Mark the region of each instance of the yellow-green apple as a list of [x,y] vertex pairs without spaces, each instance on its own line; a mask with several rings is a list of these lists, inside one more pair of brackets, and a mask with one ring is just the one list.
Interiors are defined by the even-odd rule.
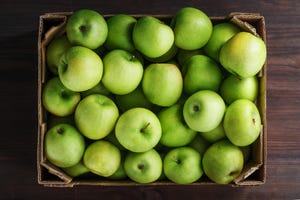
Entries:
[[135,48],[147,57],[152,58],[157,58],[167,53],[171,48],[174,42],[174,34],[172,29],[166,24],[165,24],[157,18],[150,16],[145,16],[138,19],[133,29],[132,37]]
[[95,49],[101,46],[105,41],[107,37],[108,31],[107,25],[106,21],[102,15],[96,11],[88,9],[82,9],[76,11],[71,15],[67,21],[66,28],[66,33],[69,40],[73,45],[83,46],[91,49]]
[[74,165],[70,167],[63,168],[63,169],[68,175],[72,177],[76,177],[81,176],[90,172],[88,168],[86,167],[85,166],[81,160],[80,162],[75,165]]
[[142,81],[142,85],[143,91],[147,99],[154,104],[167,107],[172,105],[178,101],[181,95],[183,86],[183,81],[181,73],[179,69],[176,65],[168,63],[155,63],[151,64],[145,69],[144,74]]
[[65,53],[65,51],[71,47],[72,46],[68,39],[67,39],[66,35],[62,35],[64,36],[59,36],[53,39],[49,44],[46,50],[46,59],[47,65],[49,69],[53,74],[57,75],[58,73],[58,67],[61,56]]
[[116,147],[112,144],[106,141],[102,140],[98,140],[90,144],[87,148],[84,154],[83,159],[84,165],[93,173],[104,177],[108,177],[114,174],[118,169],[120,165],[121,161],[121,154],[118,148]]
[[115,127],[115,131],[116,137],[122,146],[123,146],[130,151],[135,152],[144,152],[149,150],[157,145],[161,137],[162,132],[160,122],[156,115],[148,109],[142,108],[132,108],[121,115],[118,120]]
[[127,94],[135,90],[141,81],[143,76],[143,66],[139,60],[135,55],[129,52],[120,49],[116,49],[111,51],[103,57],[104,73],[102,79],[103,85],[111,92],[115,94],[122,95]]
[[252,101],[245,99],[238,99],[229,105],[226,111],[224,118],[223,125],[227,138],[234,144],[238,146],[247,146],[253,143],[259,136],[261,129],[261,121],[260,114],[256,106]]
[[58,70],[59,77],[64,86],[71,90],[75,91],[80,92],[90,89],[95,86],[99,83],[102,77],[103,71],[103,64],[101,58],[93,51],[85,47],[76,46],[70,48],[65,52],[61,58],[59,63]]
[[188,127],[185,123],[182,114],[182,109],[183,105],[175,104],[170,107],[166,108],[165,108],[161,111],[157,115],[160,121],[162,129],[162,135],[160,141],[160,143],[166,146],[171,147],[175,147],[184,146],[191,142],[194,138],[196,135],[196,131],[193,130]]
[[117,107],[113,101],[109,98],[103,95],[98,94],[94,94],[86,97],[80,101],[76,108],[74,116],[75,122],[78,128],[83,135],[90,139],[95,140],[101,139],[108,135],[112,131],[119,116],[119,112]]
[[126,173],[130,179],[136,182],[141,183],[150,183],[155,181],[161,176],[162,172],[162,162],[161,158],[159,154],[156,150],[152,149],[148,150],[149,151],[139,153],[131,152],[128,153],[125,159],[124,164],[124,168]]
[[200,134],[203,138],[211,143],[214,143],[218,141],[219,140],[226,138],[225,132],[223,127],[223,123],[221,122],[217,127],[210,131],[206,132],[201,132]]
[[168,152],[164,158],[163,163],[163,170],[166,177],[170,180],[176,183],[181,184],[189,184],[194,182],[201,178],[203,174],[203,172],[201,164],[201,156],[199,152],[198,152],[194,149],[190,147],[178,147],[174,149],[173,149]]
[[207,141],[204,137],[203,138],[199,132],[188,146],[192,147],[193,148],[199,152],[202,157],[208,147],[212,144],[211,143]]
[[229,104],[238,99],[247,99],[251,101],[257,100],[256,99],[258,95],[259,85],[257,77],[255,76],[250,77],[246,78],[241,78],[237,76],[233,75],[231,75],[225,79],[222,83],[220,87],[220,93],[222,97],[227,104]]
[[48,160],[53,164],[59,167],[65,168],[75,165],[80,162],[84,153],[85,149],[85,142],[84,138],[76,128],[71,125],[67,124],[58,124],[47,131],[45,135],[44,146],[45,150],[45,154]]
[[171,25],[174,31],[175,41],[176,46],[182,49],[187,50],[195,50],[200,48],[204,46],[208,41],[212,33],[213,26],[211,21],[209,17],[205,13],[200,10],[196,8],[188,7],[184,7],[177,11],[175,15],[172,20]]
[[266,61],[266,45],[262,39],[248,32],[243,32],[243,31],[236,34],[223,45],[220,51],[219,59],[221,64],[225,69],[231,73],[244,78],[253,76],[257,74],[261,70],[263,66]]
[[42,95],[42,99],[43,105],[47,111],[57,116],[63,117],[66,116],[71,115],[74,111],[81,98],[80,93],[72,91],[68,89],[63,85],[58,77],[54,77],[47,82],[44,87]]
[[133,17],[129,15],[125,14],[117,14],[107,19],[108,33],[107,38],[104,45],[108,50],[121,49],[131,52],[134,50],[134,47],[132,39],[132,34],[133,28],[137,20]]
[[183,80],[184,91],[189,94],[192,94],[200,90],[212,90],[216,92],[217,92],[221,83],[222,79],[222,73],[217,63],[207,56],[203,55],[195,55],[186,61],[185,65],[186,71]]
[[183,111],[184,120],[190,128],[196,131],[201,132],[205,132],[210,131],[217,127],[221,122],[223,118],[225,111],[225,104],[223,100],[220,95],[215,92],[208,90],[202,90],[195,93],[188,98],[184,104]]
[[238,177],[241,172],[243,168],[244,162],[243,154],[240,148],[234,145],[227,140],[220,140],[209,147],[206,151],[203,156],[202,163],[203,169],[205,174],[213,181],[220,184],[227,184],[231,182]]

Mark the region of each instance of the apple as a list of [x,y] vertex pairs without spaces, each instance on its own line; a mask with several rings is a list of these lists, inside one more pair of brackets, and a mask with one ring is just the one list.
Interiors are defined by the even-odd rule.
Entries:
[[141,81],[143,76],[143,66],[140,61],[136,58],[134,54],[121,49],[117,49],[109,52],[103,59],[104,69],[104,73],[102,78],[102,82],[105,87],[111,92],[115,94],[122,95],[127,94],[135,90]]
[[150,16],[145,16],[138,19],[133,29],[132,37],[135,48],[147,57],[152,58],[157,58],[162,56],[170,50],[173,45],[174,41],[174,34],[172,29],[157,18]]
[[94,140],[98,140],[103,138],[109,134],[112,131],[119,116],[119,112],[117,107],[113,101],[109,98],[103,95],[97,94],[92,95],[88,96],[81,100],[77,106],[74,116],[75,122],[78,128],[83,135],[90,139]]
[[90,49],[95,49],[101,46],[105,41],[107,37],[108,31],[107,23],[103,16],[96,11],[88,9],[82,9],[76,11],[71,15],[67,21],[66,28],[66,33],[69,41],[74,45],[82,46],[86,47]]
[[81,176],[90,172],[88,168],[86,167],[85,166],[81,160],[80,162],[75,165],[74,165],[70,167],[63,168],[63,172],[64,170],[68,175],[72,177],[76,177]]
[[108,19],[107,21],[108,31],[107,39],[104,44],[105,46],[108,50],[121,49],[131,52],[135,49],[133,43],[132,38],[132,34],[133,28],[137,20],[133,17],[129,15],[123,14],[116,14]]
[[212,90],[216,92],[217,92],[221,83],[222,79],[222,73],[218,66],[219,65],[210,58],[204,55],[194,55],[185,63],[186,71],[183,80],[184,91],[189,94],[192,94],[200,90]]
[[176,183],[181,184],[189,184],[194,182],[201,178],[203,174],[203,172],[201,164],[201,156],[199,152],[198,152],[194,149],[190,147],[178,147],[176,148],[171,150],[166,154],[164,159],[163,162],[163,170],[166,177],[170,180]]
[[142,85],[143,91],[147,99],[152,103],[157,105],[166,107],[172,105],[178,101],[181,95],[183,86],[183,82],[181,73],[177,66],[173,64],[165,63],[154,63],[156,64],[151,64],[145,69],[144,74],[142,81]]
[[43,89],[42,98],[43,105],[47,111],[57,116],[63,117],[66,116],[71,115],[74,111],[81,98],[80,93],[72,91],[68,89],[63,85],[58,77],[53,77],[55,78],[50,79],[45,85]]
[[190,128],[196,131],[201,132],[207,132],[212,130],[218,126],[222,121],[225,111],[226,106],[223,100],[220,95],[215,92],[208,90],[202,90],[195,93],[188,98],[184,104],[183,111],[184,120]]
[[250,77],[255,75],[261,70],[263,66],[266,61],[266,45],[262,39],[248,32],[243,32],[243,31],[236,34],[223,45],[220,51],[219,58],[221,64],[226,70],[235,75],[239,76],[243,78]]
[[98,140],[90,144],[87,148],[84,154],[83,159],[84,165],[93,173],[104,177],[108,177],[114,174],[118,169],[120,165],[121,161],[121,154],[118,148],[106,141],[102,140]]
[[[186,61],[190,58],[195,55],[202,55],[204,53],[202,49],[191,50],[187,50],[179,49],[177,54],[176,57],[180,66],[182,67],[184,66]],[[183,73],[182,71],[183,75],[185,75],[184,71]]]
[[213,181],[220,184],[227,184],[231,182],[238,177],[241,172],[243,168],[244,162],[243,154],[240,148],[234,145],[227,140],[220,140],[209,147],[206,151],[203,156],[202,163],[203,169],[205,174]]
[[184,7],[177,11],[175,15],[172,20],[171,25],[174,31],[175,41],[176,46],[182,49],[187,50],[194,50],[199,49],[205,45],[208,41],[212,33],[213,26],[211,21],[209,17],[205,13],[200,10],[196,8],[188,7]]
[[223,127],[223,123],[221,122],[217,127],[210,131],[206,132],[202,132],[200,133],[202,137],[206,140],[211,143],[214,143],[218,141],[218,140],[225,139],[226,137],[225,132]]
[[220,93],[225,102],[229,104],[238,99],[247,99],[251,101],[253,101],[257,98],[259,90],[259,84],[256,76],[254,76],[246,78],[241,78],[237,76],[233,75],[231,75],[225,79],[222,83],[220,87]]
[[259,136],[261,129],[261,121],[260,114],[256,106],[252,101],[245,99],[238,99],[229,105],[226,111],[224,118],[223,125],[227,138],[234,144],[238,146],[246,146],[252,144]]
[[58,67],[61,56],[65,53],[64,52],[72,46],[68,39],[67,39],[66,35],[62,35],[55,38],[50,42],[46,50],[46,62],[49,69],[53,74],[57,75],[58,73]]
[[56,166],[64,168],[73,166],[80,162],[84,153],[85,149],[85,142],[84,138],[76,128],[71,125],[67,124],[58,124],[50,129],[46,132],[44,141],[45,153],[46,157],[50,162]]
[[188,146],[192,147],[193,148],[199,152],[201,156],[205,153],[206,149],[212,144],[206,140],[199,132],[191,142],[190,142]]
[[124,163],[124,168],[126,173],[130,179],[136,182],[141,183],[150,183],[155,181],[161,176],[162,170],[162,161],[160,156],[158,152],[153,149],[141,153],[129,152],[126,157]]
[[182,114],[182,106],[178,104],[175,104],[170,107],[164,109],[158,113],[158,117],[160,121],[162,129],[162,135],[160,141],[160,143],[166,146],[171,147],[175,147],[184,146],[191,142],[194,138],[196,135],[196,131],[193,130],[188,127],[185,123]]
[[159,141],[161,137],[162,132],[160,122],[156,115],[148,109],[142,108],[132,108],[121,115],[118,120],[115,127],[115,132],[117,140],[119,141],[121,145],[130,151],[135,152],[143,152],[147,151],[156,146]]
[[73,91],[81,92],[90,89],[95,86],[99,83],[102,77],[103,71],[103,64],[101,58],[93,51],[85,47],[77,46],[68,49],[63,55],[60,60],[60,64],[58,66],[58,71],[59,77],[64,86],[69,89]]
[[222,46],[232,37],[236,34],[241,31],[237,26],[233,24],[228,22],[224,22],[224,23],[217,24],[213,26],[213,29],[212,34],[209,40],[203,49],[204,49],[205,53],[216,61],[219,61],[219,53]]
[[119,167],[116,172],[115,172],[110,176],[107,177],[108,179],[113,180],[121,180],[126,178],[127,176],[127,175],[124,168],[124,162],[121,158],[121,162],[119,166]]

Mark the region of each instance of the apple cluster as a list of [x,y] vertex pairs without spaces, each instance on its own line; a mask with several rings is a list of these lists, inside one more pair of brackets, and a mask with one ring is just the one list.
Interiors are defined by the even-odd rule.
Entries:
[[214,24],[206,14],[197,8],[186,7],[179,10],[170,18],[161,18],[150,16],[135,17],[124,14],[118,14],[105,18],[96,11],[87,9],[78,10],[68,17],[64,34],[56,37],[48,44],[46,51],[46,61],[49,72],[48,80],[43,87],[42,101],[48,117],[44,145],[45,154],[48,161],[73,177],[92,175],[111,180],[130,179],[138,183],[150,183],[159,180],[168,180],[180,184],[187,184],[199,181],[205,176],[214,182],[222,184],[230,183],[240,175],[246,162],[250,159],[251,144],[258,138],[261,130],[261,120],[259,111],[255,103],[259,89],[258,73],[262,68],[266,60],[266,47],[263,40],[229,22]]

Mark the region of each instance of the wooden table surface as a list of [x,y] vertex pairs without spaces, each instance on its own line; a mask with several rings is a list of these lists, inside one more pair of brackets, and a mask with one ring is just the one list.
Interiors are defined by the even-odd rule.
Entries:
[[[145,1],[139,0],[119,1],[115,0],[105,1],[78,1],[66,0],[62,1],[48,0],[42,1],[0,0],[0,97],[1,134],[0,145],[0,199],[113,199],[203,199],[300,199],[300,59],[300,0],[247,0],[224,1],[214,0],[189,0],[185,1],[175,0],[164,1],[160,0]],[[221,16],[233,12],[250,12],[261,13],[266,18],[268,55],[267,86],[267,110],[268,130],[267,153],[267,180],[264,185],[252,187],[207,186],[199,187],[137,187],[115,188],[82,186],[71,188],[48,188],[37,184],[36,154],[37,136],[37,39],[39,15],[46,12],[65,11],[73,11],[80,8],[89,8],[97,10],[103,14],[125,13],[130,14],[142,13],[147,14],[174,14],[176,10],[185,6],[194,6],[204,11],[210,16]]]

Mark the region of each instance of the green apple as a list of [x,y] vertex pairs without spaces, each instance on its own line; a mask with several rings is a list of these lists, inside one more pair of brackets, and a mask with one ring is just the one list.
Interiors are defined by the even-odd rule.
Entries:
[[238,99],[247,99],[251,101],[253,101],[257,98],[259,90],[259,84],[256,76],[254,76],[246,78],[241,78],[234,75],[231,75],[225,79],[222,83],[220,87],[220,93],[225,102],[229,104]]
[[64,171],[69,175],[73,177],[76,177],[81,176],[90,172],[88,168],[86,167],[85,166],[81,160],[80,162],[75,165],[71,166],[72,167],[63,168]]
[[121,180],[126,178],[127,176],[127,175],[124,168],[124,162],[121,158],[121,162],[119,166],[119,167],[116,172],[115,172],[110,176],[107,177],[108,179],[113,180]]
[[257,74],[261,70],[263,66],[266,61],[266,45],[262,39],[250,33],[246,32],[239,32],[226,42],[222,47],[220,51],[219,59],[221,64],[225,69],[231,73],[244,78],[253,76]]
[[162,132],[160,122],[156,115],[148,109],[142,108],[132,108],[121,115],[118,120],[115,127],[115,131],[116,137],[122,146],[129,150],[133,152],[143,152],[147,151],[156,146],[159,141],[161,137]]
[[53,74],[57,75],[58,73],[58,67],[61,56],[65,53],[64,52],[72,46],[66,36],[67,35],[62,35],[64,36],[59,36],[53,39],[49,44],[46,50],[46,62],[49,69]]
[[221,122],[223,118],[225,111],[226,106],[223,100],[220,95],[215,92],[208,90],[202,90],[195,93],[188,98],[184,104],[183,111],[184,120],[190,128],[196,131],[203,132],[211,131],[218,126]]
[[90,144],[87,148],[84,154],[83,159],[84,164],[89,170],[95,174],[105,177],[108,177],[114,174],[118,169],[121,163],[121,154],[118,148],[106,141],[102,140],[98,140]]
[[166,146],[171,147],[175,147],[184,146],[191,142],[194,138],[196,135],[196,131],[193,130],[188,127],[185,123],[182,114],[182,106],[178,104],[175,104],[170,107],[164,109],[158,113],[158,117],[160,121],[162,129],[162,135],[160,141],[160,143]]
[[140,153],[129,152],[125,159],[124,164],[124,168],[126,173],[130,179],[136,182],[141,183],[150,183],[155,181],[161,176],[162,170],[162,161],[160,156],[158,152],[153,149],[148,150],[148,151]]
[[201,156],[205,153],[206,149],[211,145],[211,143],[207,141],[204,137],[203,138],[199,132],[192,141],[188,146],[189,146],[193,148],[199,152]]
[[74,121],[74,117],[73,115],[69,115],[64,117],[61,117],[54,115],[51,114],[47,116],[47,128],[49,129],[55,126],[56,125],[64,123],[65,124],[69,124],[75,126],[76,126]]
[[227,140],[222,140],[213,144],[208,148],[203,156],[202,163],[203,169],[205,174],[213,181],[220,184],[227,184],[231,182],[238,177],[241,172],[243,168],[244,162],[243,154],[240,148],[234,145]]
[[221,83],[222,79],[222,73],[218,66],[219,65],[210,58],[204,55],[194,55],[185,63],[186,71],[183,80],[184,91],[189,94],[192,94],[200,90],[212,90],[216,92],[217,92]]
[[165,63],[157,63],[155,64],[151,64],[145,69],[144,74],[142,81],[142,85],[143,91],[147,99],[154,104],[167,107],[172,105],[178,101],[181,95],[183,86],[183,82],[181,73],[177,66],[173,64]]
[[104,73],[102,78],[102,82],[105,87],[111,92],[115,94],[122,95],[127,94],[135,90],[141,81],[143,76],[143,66],[140,61],[136,58],[134,54],[121,49],[117,49],[109,52],[103,59],[104,69]]
[[88,96],[81,100],[77,106],[74,116],[75,122],[78,128],[83,135],[90,139],[95,140],[101,139],[108,135],[112,131],[119,116],[119,112],[117,107],[113,101],[109,98],[103,95],[97,94],[92,95]]
[[199,49],[205,45],[208,41],[212,33],[213,26],[211,21],[209,17],[205,13],[198,9],[190,7],[184,7],[177,11],[173,19],[172,18],[171,26],[174,30],[175,42],[176,46],[182,49],[187,50],[194,50]]
[[211,143],[214,143],[218,141],[218,140],[225,139],[226,137],[225,132],[223,127],[223,123],[221,122],[217,127],[210,131],[206,132],[202,132],[200,133],[202,137],[206,140]]
[[[179,49],[177,54],[176,57],[180,66],[182,67],[184,66],[186,61],[190,58],[195,55],[202,55],[204,53],[202,49],[190,50]],[[181,73],[185,74],[184,72]]]
[[238,99],[229,105],[226,111],[224,118],[223,125],[227,138],[234,144],[238,146],[246,146],[252,144],[259,136],[261,129],[261,121],[260,114],[256,106],[252,101],[245,99]]
[[107,39],[104,45],[108,50],[121,49],[131,52],[134,50],[134,47],[132,39],[132,34],[133,28],[137,20],[133,17],[125,14],[116,14],[108,19],[107,21],[108,31]]
[[190,147],[178,147],[174,149],[173,149],[167,153],[164,159],[163,164],[163,170],[166,177],[170,180],[176,183],[181,184],[189,184],[194,182],[198,180],[203,174],[203,172],[201,164],[201,156],[199,152],[198,152],[194,149]]
[[63,85],[58,77],[54,77],[47,82],[44,87],[42,95],[42,99],[43,105],[47,111],[57,116],[63,117],[66,116],[71,115],[74,111],[81,98],[80,93],[72,91],[68,89]]
[[219,53],[222,46],[232,37],[236,34],[241,31],[237,26],[233,24],[228,22],[224,22],[224,23],[217,24],[213,26],[213,29],[212,34],[209,40],[205,46],[204,45],[204,49],[205,53],[216,61],[219,61]]
[[58,67],[58,73],[61,81],[64,85],[67,88],[74,91],[81,92],[90,89],[95,86],[99,83],[102,77],[103,71],[103,64],[101,58],[93,51],[85,47],[77,46],[68,49],[63,55],[60,60],[60,63]]
[[107,37],[108,31],[107,23],[102,15],[97,12],[93,10],[87,9],[82,9],[76,11],[71,15],[67,21],[66,28],[66,33],[69,40],[73,45],[83,46],[91,49],[95,49],[101,46],[105,41]]
[[135,48],[147,57],[152,58],[157,58],[167,53],[171,48],[174,42],[174,34],[172,29],[157,18],[150,16],[145,16],[138,19],[133,29],[132,37]]
[[80,162],[84,153],[85,149],[85,142],[84,138],[76,128],[68,124],[58,124],[47,131],[45,135],[44,146],[45,150],[45,154],[48,160],[53,164],[59,167],[65,168],[75,165]]
[[110,98],[112,98],[112,96],[111,92],[107,89],[105,87],[102,83],[103,82],[99,82],[97,85],[90,89],[85,91],[81,92],[81,97],[83,98],[88,96],[92,94],[100,94],[106,96]]

